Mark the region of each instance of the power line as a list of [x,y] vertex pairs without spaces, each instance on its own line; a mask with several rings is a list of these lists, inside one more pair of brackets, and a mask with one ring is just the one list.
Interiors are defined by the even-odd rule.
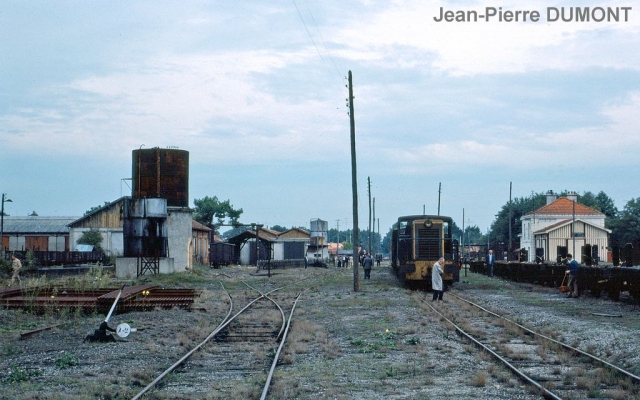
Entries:
[[[312,36],[308,27],[295,1],[296,0],[292,0],[300,19],[304,26],[317,52],[323,63],[325,62],[323,57],[315,41]],[[329,53],[329,51],[320,32],[314,17],[310,9],[308,8],[309,12],[318,32],[319,35],[324,45],[328,55],[340,79],[345,79],[340,72],[335,63],[335,62]],[[341,88],[341,96],[346,94],[342,90]]]
[[323,62],[324,62],[324,60],[312,36],[301,14],[295,1],[296,0],[292,0],[293,3],[304,26],[316,50]]
[[308,7],[307,7],[315,26],[319,36],[330,59],[337,73],[339,78],[342,79],[343,77],[336,65],[334,60],[329,51],[329,50],[316,22],[312,12],[310,8]]

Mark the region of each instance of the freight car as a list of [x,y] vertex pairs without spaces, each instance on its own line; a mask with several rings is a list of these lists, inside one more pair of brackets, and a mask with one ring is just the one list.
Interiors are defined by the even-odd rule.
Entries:
[[[618,301],[622,292],[628,292],[635,300],[640,300],[640,267],[619,267],[607,265],[593,266],[581,265],[579,269],[578,282],[579,292],[588,291],[595,297],[600,297],[602,293],[606,293],[611,300]],[[494,275],[506,279],[518,282],[535,284],[552,287],[558,287],[562,284],[567,266],[561,263],[499,262],[494,267]],[[473,262],[470,266],[472,272],[481,273],[486,273],[486,267],[483,262]]]
[[210,260],[210,266],[213,268],[217,268],[235,263],[235,246],[230,243],[218,242],[210,243],[210,250],[209,254]]
[[392,269],[401,282],[409,287],[431,289],[431,268],[440,257],[445,257],[443,280],[447,286],[459,281],[459,273],[460,267],[458,253],[458,242],[452,238],[453,221],[450,217],[430,215],[414,215],[399,217],[392,230],[392,238],[390,246]]

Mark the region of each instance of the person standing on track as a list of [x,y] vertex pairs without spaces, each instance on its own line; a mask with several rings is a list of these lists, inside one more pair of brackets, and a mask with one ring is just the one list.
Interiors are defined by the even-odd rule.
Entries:
[[579,263],[573,259],[572,254],[567,254],[568,268],[565,272],[569,274],[568,284],[570,291],[566,298],[578,298],[579,296],[578,281]]
[[493,250],[489,250],[489,252],[486,257],[485,263],[487,267],[487,272],[490,277],[493,277],[494,271],[495,261],[495,257],[493,254]]
[[370,275],[373,263],[373,261],[371,258],[370,254],[367,253],[364,258],[362,262],[363,267],[364,269],[365,275],[364,279],[369,279],[370,281]]
[[441,264],[444,265],[445,260],[442,256],[432,267],[432,283],[433,297],[432,301],[440,300],[441,302],[443,299],[443,282],[442,278],[443,270]]

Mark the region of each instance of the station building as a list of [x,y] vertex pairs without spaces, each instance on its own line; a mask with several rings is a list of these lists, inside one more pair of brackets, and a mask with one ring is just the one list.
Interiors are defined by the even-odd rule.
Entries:
[[605,228],[605,214],[577,202],[577,194],[573,193],[559,198],[550,192],[547,196],[546,205],[521,217],[522,231],[520,239],[521,249],[526,250],[529,262],[556,262],[560,259],[566,257],[566,253],[571,253],[576,260],[582,263],[588,258],[592,260],[607,260],[608,242],[611,231]]

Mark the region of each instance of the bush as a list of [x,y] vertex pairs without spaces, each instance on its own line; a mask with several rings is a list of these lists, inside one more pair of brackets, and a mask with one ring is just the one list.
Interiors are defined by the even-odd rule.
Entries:
[[0,260],[0,276],[11,276],[12,274],[12,265],[11,261],[4,260]]
[[93,245],[95,250],[102,251],[101,244],[103,239],[101,234],[99,230],[95,229],[90,229],[89,231],[85,231],[77,241],[78,244],[82,244]]

